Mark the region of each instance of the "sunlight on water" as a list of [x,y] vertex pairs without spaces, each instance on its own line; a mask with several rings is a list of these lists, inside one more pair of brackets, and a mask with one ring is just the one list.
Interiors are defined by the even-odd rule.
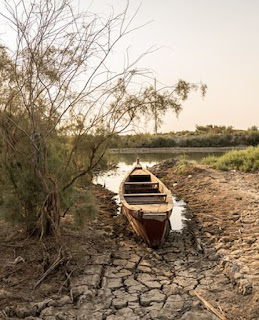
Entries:
[[176,196],[172,195],[173,197],[173,204],[174,202],[172,214],[170,218],[171,227],[172,231],[180,231],[183,229],[184,225],[184,221],[187,220],[184,215],[186,211],[186,203],[183,201],[182,200],[178,201],[175,197]]
[[[120,162],[117,164],[117,168],[111,170],[107,172],[101,174],[96,177],[95,176],[94,182],[102,185],[108,189],[116,193],[118,193],[119,187],[122,180],[126,175],[132,168],[134,164],[134,162],[130,165],[129,165],[124,162]],[[141,162],[141,163],[145,168],[150,167],[151,167],[157,163],[155,162]]]
[[[134,162],[130,165],[123,162],[119,162],[116,168],[100,174],[94,178],[94,183],[99,184],[103,186],[117,194],[114,197],[115,201],[120,205],[120,200],[118,194],[119,187],[122,180],[131,169],[134,164]],[[173,199],[174,205],[172,214],[170,218],[171,227],[173,231],[181,231],[184,226],[184,220],[187,220],[184,216],[185,210],[185,202],[176,200],[175,196],[173,194]],[[141,163],[145,168],[151,167],[158,163],[155,161],[151,161],[147,162],[142,160]],[[118,207],[118,213],[120,213],[120,206]]]

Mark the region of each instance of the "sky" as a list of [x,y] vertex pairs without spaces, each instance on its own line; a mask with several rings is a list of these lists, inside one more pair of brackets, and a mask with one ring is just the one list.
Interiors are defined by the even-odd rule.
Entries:
[[[133,33],[125,39],[133,53],[143,52],[154,45],[160,49],[142,59],[141,66],[151,68],[158,81],[171,86],[180,79],[196,83],[202,82],[207,84],[208,88],[206,96],[203,100],[198,93],[192,94],[188,101],[184,103],[182,112],[177,119],[173,113],[167,114],[164,120],[164,124],[160,130],[164,132],[186,130],[194,130],[196,125],[221,125],[232,126],[238,129],[246,129],[254,125],[259,126],[259,0],[253,0],[154,0],[130,0],[130,9],[132,13],[140,6],[139,10],[133,23],[136,26],[148,23],[142,28]],[[123,1],[115,0],[94,0],[89,7],[98,12],[107,12],[112,5],[115,10],[122,8]],[[79,8],[84,7],[83,3],[79,2]]]
[[[151,54],[145,55],[139,63],[139,67],[150,69],[157,80],[158,86],[163,84],[172,86],[180,79],[195,83],[204,82],[208,87],[207,96],[203,99],[199,93],[193,93],[183,105],[183,109],[178,118],[172,112],[167,114],[160,132],[188,130],[195,130],[195,125],[221,125],[232,126],[237,129],[246,129],[254,125],[259,126],[259,0],[129,0],[129,18],[138,10],[137,14],[132,23],[132,27],[144,26],[124,38],[116,47],[116,53],[123,53],[129,46],[132,59],[152,47],[158,48]],[[107,15],[113,10],[117,13],[125,8],[126,1],[122,0],[72,0],[75,6],[79,12],[86,10],[102,15]],[[123,61],[115,55],[112,63],[116,66]],[[4,29],[4,24],[0,24],[0,34]],[[146,127],[142,130],[150,130],[152,127]],[[3,5],[0,1],[0,10]]]

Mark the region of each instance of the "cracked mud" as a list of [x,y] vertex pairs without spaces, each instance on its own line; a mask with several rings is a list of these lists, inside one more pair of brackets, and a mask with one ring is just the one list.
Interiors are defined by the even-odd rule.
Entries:
[[[81,258],[80,264],[72,260],[68,270],[74,270],[69,279],[66,290],[48,296],[44,298],[30,299],[13,303],[11,299],[2,309],[0,319],[37,319],[52,320],[57,319],[100,320],[149,319],[214,320],[218,319],[241,320],[255,320],[259,318],[258,278],[259,274],[258,265],[258,174],[242,179],[242,173],[220,173],[204,167],[191,168],[188,174],[175,178],[174,169],[167,164],[156,169],[166,184],[187,201],[192,218],[181,233],[171,232],[165,244],[158,250],[150,249],[130,231],[123,217],[111,218],[110,207],[92,223],[86,239],[80,241]],[[12,292],[12,288],[1,281],[0,298],[7,298]],[[112,196],[104,190],[100,191],[103,195],[99,198],[101,206],[105,208],[104,200]],[[45,283],[43,281],[38,290],[43,290]],[[246,196],[243,194],[245,185]],[[240,180],[244,185],[239,185]]]

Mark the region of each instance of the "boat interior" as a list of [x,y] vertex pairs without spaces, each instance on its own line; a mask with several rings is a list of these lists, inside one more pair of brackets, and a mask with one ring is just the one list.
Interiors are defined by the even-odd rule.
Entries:
[[145,171],[141,168],[137,168],[133,170],[124,184],[124,197],[126,201],[130,204],[163,204],[167,203],[166,201],[167,197],[167,193],[162,193],[160,189],[160,185],[158,181],[152,181],[151,176],[148,172]]

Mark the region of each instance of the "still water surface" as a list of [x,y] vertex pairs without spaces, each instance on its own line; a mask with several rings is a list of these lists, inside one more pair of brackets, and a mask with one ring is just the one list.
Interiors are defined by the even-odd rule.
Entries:
[[[102,173],[95,177],[94,182],[102,185],[113,192],[118,193],[120,183],[125,176],[130,170],[138,157],[141,163],[145,167],[151,167],[156,164],[164,160],[172,159],[172,158],[176,159],[182,157],[183,154],[157,153],[133,153],[131,154],[117,154],[113,155],[116,159],[118,161],[117,168],[110,170],[106,172]],[[177,200],[173,194],[173,199],[174,203],[173,210],[170,220],[172,229],[174,231],[182,231],[184,224],[185,219],[186,221],[185,212],[186,210],[184,201],[180,200]],[[198,162],[204,157],[212,153],[198,153],[188,153],[187,156],[190,160],[194,160]],[[119,198],[117,194],[114,198],[119,203]]]

